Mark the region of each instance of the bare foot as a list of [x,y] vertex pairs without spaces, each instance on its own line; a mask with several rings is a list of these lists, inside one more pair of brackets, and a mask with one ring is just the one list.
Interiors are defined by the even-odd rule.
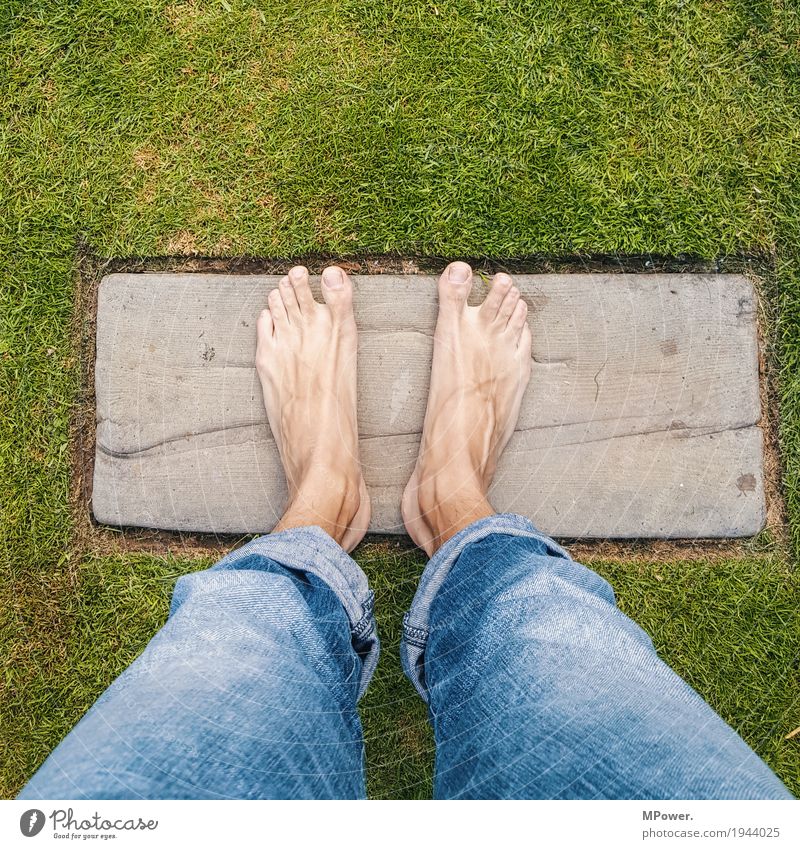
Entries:
[[403,496],[402,509],[405,526],[413,540],[431,556],[442,544],[472,522],[495,513],[486,497],[500,456],[517,424],[521,401],[531,373],[531,336],[527,321],[527,307],[508,274],[495,274],[490,291],[480,308],[466,305],[472,282],[472,270],[466,263],[454,262],[446,268],[439,281],[439,311],[435,334],[430,389],[418,461]]
[[370,503],[359,464],[356,395],[357,334],[352,307],[352,285],[347,275],[335,265],[325,269],[321,280],[325,305],[315,302],[310,288],[308,270],[298,265],[268,294],[269,307],[258,315],[256,364],[268,418],[282,460],[289,491],[289,503],[274,532],[294,527],[318,525],[346,550],[351,551],[364,536],[370,519]]

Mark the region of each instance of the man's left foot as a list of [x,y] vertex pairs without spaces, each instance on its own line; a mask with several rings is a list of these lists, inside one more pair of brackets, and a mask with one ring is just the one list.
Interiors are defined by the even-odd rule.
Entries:
[[297,265],[268,296],[269,307],[258,316],[256,364],[269,421],[282,460],[289,492],[289,505],[273,532],[304,526],[318,525],[347,551],[351,551],[364,536],[370,520],[370,503],[359,462],[356,391],[357,334],[352,307],[353,287],[346,273],[334,265],[323,270],[322,288],[325,305],[315,302],[310,288],[308,269]]

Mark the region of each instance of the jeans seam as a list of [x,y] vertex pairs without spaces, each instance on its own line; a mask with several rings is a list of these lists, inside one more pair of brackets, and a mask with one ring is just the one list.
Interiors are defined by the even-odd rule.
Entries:
[[351,628],[353,637],[360,640],[369,634],[374,628],[374,618],[373,614],[374,606],[374,591],[369,590],[367,597],[362,606],[363,614],[360,620]]
[[403,633],[406,638],[411,639],[421,640],[423,645],[429,634],[429,629],[413,626],[408,623],[408,614],[405,614],[403,622]]

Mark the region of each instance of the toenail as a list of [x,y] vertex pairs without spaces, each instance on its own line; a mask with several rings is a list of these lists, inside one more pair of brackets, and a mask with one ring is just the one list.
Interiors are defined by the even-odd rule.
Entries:
[[463,263],[455,263],[450,266],[448,274],[448,279],[453,282],[459,283],[468,281],[470,273],[469,266]]
[[332,266],[325,269],[323,273],[323,277],[328,287],[336,289],[343,287],[343,278],[341,270],[338,267]]
[[295,280],[301,280],[303,276],[304,269],[300,267],[293,267],[289,273],[289,277]]

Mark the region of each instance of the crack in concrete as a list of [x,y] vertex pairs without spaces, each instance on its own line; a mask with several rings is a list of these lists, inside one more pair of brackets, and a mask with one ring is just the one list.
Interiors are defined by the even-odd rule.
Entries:
[[[757,422],[735,425],[719,428],[713,426],[699,427],[676,427],[672,421],[669,426],[611,435],[590,439],[581,439],[542,446],[540,450],[576,446],[662,434],[668,434],[677,439],[690,439],[717,435],[722,433],[743,430],[759,426]],[[122,451],[108,447],[97,439],[97,450],[113,459],[131,459],[143,456],[167,445],[223,432],[256,428],[263,429],[269,442],[275,442],[272,434],[265,421],[239,424],[190,432],[179,436],[170,437],[139,448],[127,451]],[[421,431],[416,431],[360,436],[360,441],[412,438],[421,438]],[[515,430],[515,434],[532,433],[562,428],[564,425],[547,425],[549,426],[522,428]],[[576,427],[582,423],[575,423],[566,427]],[[610,419],[594,421],[614,421]]]

